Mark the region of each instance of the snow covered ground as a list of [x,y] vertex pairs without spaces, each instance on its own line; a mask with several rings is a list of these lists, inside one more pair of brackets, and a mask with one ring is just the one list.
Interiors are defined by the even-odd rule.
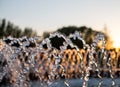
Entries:
[[[83,80],[81,79],[74,79],[70,80],[66,80],[56,81],[47,87],[83,87],[82,86]],[[100,79],[96,78],[91,78],[88,82],[88,87],[98,87],[98,85],[100,81]],[[110,78],[103,78],[102,81],[102,83],[100,87],[112,87],[112,85],[112,79]],[[114,87],[120,87],[120,78],[117,78],[113,80],[115,82],[115,86],[113,86]],[[31,87],[43,87],[43,85],[42,84],[41,86],[39,82],[33,82],[31,85]],[[44,86],[45,87],[46,87],[48,86]]]

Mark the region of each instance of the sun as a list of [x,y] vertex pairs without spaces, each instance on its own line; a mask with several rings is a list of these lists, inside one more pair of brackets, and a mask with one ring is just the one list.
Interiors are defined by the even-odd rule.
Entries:
[[115,38],[114,41],[113,46],[116,48],[120,48],[120,39],[119,38]]

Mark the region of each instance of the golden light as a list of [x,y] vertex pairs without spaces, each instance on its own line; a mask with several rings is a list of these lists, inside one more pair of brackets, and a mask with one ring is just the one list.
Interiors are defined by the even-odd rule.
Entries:
[[120,48],[120,38],[115,38],[114,41],[113,46],[116,48]]

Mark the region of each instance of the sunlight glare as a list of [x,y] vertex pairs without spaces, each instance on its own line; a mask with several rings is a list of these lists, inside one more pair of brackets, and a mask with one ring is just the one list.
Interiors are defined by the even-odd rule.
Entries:
[[120,48],[120,39],[119,38],[115,38],[114,41],[113,46],[116,48]]

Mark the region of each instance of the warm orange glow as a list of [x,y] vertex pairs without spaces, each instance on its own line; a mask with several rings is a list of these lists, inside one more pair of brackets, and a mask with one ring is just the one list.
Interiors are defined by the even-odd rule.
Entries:
[[116,48],[120,48],[120,39],[119,38],[115,38],[114,41],[113,46]]

